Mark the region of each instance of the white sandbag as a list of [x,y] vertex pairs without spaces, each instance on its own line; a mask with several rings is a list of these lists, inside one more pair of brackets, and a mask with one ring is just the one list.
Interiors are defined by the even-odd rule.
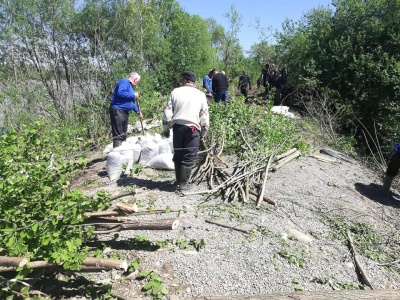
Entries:
[[271,112],[279,114],[284,114],[288,112],[289,108],[288,106],[274,106],[271,108]]
[[171,149],[171,145],[169,139],[162,139],[158,142],[159,146],[159,149],[158,154],[168,153],[172,153]]
[[141,147],[142,149],[141,145],[136,143],[135,145],[134,143],[134,146],[132,150],[133,152],[133,164],[138,163],[139,160],[141,155]]
[[113,149],[113,143],[108,144],[105,148],[104,147],[103,154],[106,154],[112,151]]
[[126,142],[131,143],[137,143],[138,139],[138,138],[137,136],[133,136],[131,137],[127,137]]
[[162,138],[160,134],[156,133],[153,138],[153,141],[157,143],[159,143],[160,142]]
[[143,148],[143,145],[144,143],[153,142],[154,137],[151,135],[147,133],[143,136],[139,136],[138,138],[138,142]]
[[148,162],[153,158],[158,155],[159,147],[159,146],[157,143],[153,142],[146,142],[142,144],[140,160],[139,163],[144,166],[146,166],[147,162]]
[[106,170],[110,180],[114,180],[119,179],[122,173],[124,164],[129,164],[129,163],[132,159],[132,153],[131,155],[124,153],[119,152],[115,151],[117,152],[110,152],[108,155],[106,165]]
[[160,154],[152,158],[146,165],[146,167],[155,168],[153,169],[170,170],[174,170],[174,164],[172,160],[173,156],[173,154],[171,153],[162,153],[164,154]]
[[111,152],[118,152],[131,151],[136,148],[135,143],[132,143],[125,141],[118,147],[114,148],[113,149]]

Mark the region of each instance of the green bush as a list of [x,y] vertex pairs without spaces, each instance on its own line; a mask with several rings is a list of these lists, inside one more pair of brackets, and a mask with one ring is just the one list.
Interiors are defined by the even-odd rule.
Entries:
[[304,149],[308,147],[299,139],[299,135],[294,122],[286,116],[278,114],[278,115],[271,113],[268,108],[262,106],[252,105],[246,105],[241,97],[232,99],[228,105],[213,103],[210,108],[210,131],[207,137],[210,144],[212,139],[217,140],[224,140],[224,150],[229,154],[239,153],[242,158],[258,157],[265,161],[272,153],[272,151],[283,152],[288,150],[293,147],[300,146]]
[[[108,198],[104,193],[100,193],[96,199],[84,196],[80,190],[73,190],[69,187],[72,174],[86,166],[83,157],[76,161],[67,161],[64,156],[65,151],[74,151],[73,144],[78,144],[65,132],[59,135],[57,130],[53,130],[51,138],[46,134],[44,123],[36,122],[20,132],[10,131],[0,137],[0,214],[2,218],[0,225],[0,251],[1,255],[25,257],[31,260],[43,260],[62,265],[67,269],[76,270],[80,268],[82,261],[87,257],[88,249],[84,246],[85,240],[93,238],[93,229],[86,227],[82,228],[75,225],[83,221],[85,212],[100,210],[107,207]],[[55,147],[53,141],[65,141],[61,146]],[[20,271],[25,274],[30,270],[26,269]]]

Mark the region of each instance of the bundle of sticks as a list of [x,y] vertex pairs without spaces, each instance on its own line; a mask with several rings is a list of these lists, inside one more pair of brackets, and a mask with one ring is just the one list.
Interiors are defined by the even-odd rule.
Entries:
[[277,205],[274,201],[260,193],[262,188],[260,180],[263,176],[265,168],[265,164],[261,162],[239,162],[231,165],[225,162],[221,157],[223,150],[224,142],[220,143],[216,143],[199,153],[199,160],[193,173],[191,180],[192,182],[199,183],[203,181],[207,182],[208,186],[207,190],[183,193],[186,195],[200,194],[221,195],[224,200],[229,201],[238,201],[249,202],[254,197],[258,197],[272,205]]

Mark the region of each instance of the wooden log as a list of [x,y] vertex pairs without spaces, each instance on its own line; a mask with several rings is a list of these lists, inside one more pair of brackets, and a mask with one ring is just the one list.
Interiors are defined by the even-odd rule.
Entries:
[[129,222],[121,223],[113,223],[97,224],[103,227],[108,228],[117,228],[120,230],[173,230],[178,227],[180,223],[179,219],[165,219],[161,220],[137,220]]
[[122,203],[117,203],[116,205],[120,210],[125,212],[128,213],[133,213],[138,212],[138,208],[136,204],[130,205],[129,205]]
[[110,200],[115,200],[119,198],[121,198],[127,196],[132,196],[136,194],[137,192],[138,194],[138,190],[136,190],[134,191],[120,192],[114,196],[110,198],[112,199]]
[[0,266],[5,267],[21,267],[27,264],[28,263],[28,259],[23,257],[16,257],[0,256]]
[[256,206],[259,207],[261,202],[263,199],[264,194],[265,190],[265,187],[268,175],[268,171],[270,168],[271,163],[272,161],[273,155],[271,155],[265,168],[264,175],[264,177],[262,187],[256,203]]
[[[126,272],[129,266],[127,261],[125,260],[108,259],[87,257],[82,263],[83,268],[90,268],[90,270],[99,269],[103,270],[106,269],[122,269]],[[28,263],[31,269],[62,268],[62,266],[60,265],[49,263],[46,261],[33,261]],[[3,272],[11,271],[15,270],[18,266],[12,266],[0,265],[0,273]]]
[[83,265],[89,267],[98,267],[108,269],[122,269],[126,272],[129,266],[127,261],[126,260],[108,259],[103,259],[87,257],[83,262]]
[[112,210],[106,210],[106,211],[88,212],[84,213],[85,217],[89,218],[94,217],[111,216],[116,216],[120,214],[116,211]]
[[354,245],[351,233],[348,229],[347,231],[347,236],[349,244],[350,252],[352,253],[356,268],[360,274],[362,279],[363,283],[372,289],[373,289],[372,285],[368,276],[361,263],[358,258]]
[[249,300],[344,300],[342,299],[351,300],[399,300],[400,289],[394,290],[350,290],[330,291],[290,292],[278,293],[258,295],[217,296],[202,296],[194,298],[185,298],[185,300]]
[[274,162],[275,162],[283,158],[288,156],[293,153],[297,151],[297,148],[293,148],[288,151],[279,155],[276,155],[274,158]]
[[292,154],[278,161],[278,163],[272,167],[272,171],[276,171],[277,170],[287,163],[296,158],[300,156],[300,151],[297,151]]
[[332,159],[325,157],[315,154],[311,155],[311,157],[315,158],[321,161],[328,162],[337,162],[337,160],[336,159]]
[[246,230],[234,227],[220,223],[207,219],[206,218],[205,222],[208,223],[220,226],[226,228],[232,229],[238,231],[248,234],[251,232],[248,230]]
[[[277,205],[275,201],[274,201],[268,197],[264,195],[263,196],[263,201],[264,201],[274,206],[276,206]],[[257,193],[253,191],[249,191],[250,194],[254,196],[258,197],[258,194]]]

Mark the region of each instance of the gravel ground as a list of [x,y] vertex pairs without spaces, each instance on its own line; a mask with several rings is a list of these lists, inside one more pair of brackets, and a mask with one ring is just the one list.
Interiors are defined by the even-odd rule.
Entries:
[[[359,284],[352,257],[346,244],[333,237],[326,217],[341,218],[353,222],[364,222],[380,234],[381,238],[398,234],[400,228],[399,213],[400,201],[396,189],[391,197],[382,197],[380,178],[357,162],[351,163],[340,160],[333,162],[322,161],[310,156],[302,156],[269,175],[265,194],[278,203],[276,207],[267,204],[257,208],[253,204],[227,203],[218,198],[209,200],[205,195],[181,196],[172,189],[173,172],[146,169],[136,177],[125,177],[111,183],[105,175],[105,161],[100,161],[90,166],[82,176],[80,184],[91,182],[82,188],[90,196],[102,189],[113,195],[125,190],[143,188],[134,195],[115,200],[119,202],[137,203],[141,208],[156,207],[175,207],[183,209],[178,213],[139,216],[135,218],[147,219],[180,218],[181,223],[177,230],[169,231],[120,231],[118,241],[122,241],[143,235],[153,242],[171,240],[182,243],[192,241],[198,245],[202,239],[205,244],[198,252],[192,246],[182,249],[175,245],[151,251],[134,247],[110,251],[129,259],[140,258],[139,270],[153,270],[161,276],[164,284],[169,290],[168,299],[181,299],[201,296],[252,295],[299,290],[312,291],[339,289],[357,289]],[[114,292],[128,299],[137,299],[144,297],[141,291],[144,282],[139,280],[124,280],[120,271],[85,274],[87,278],[97,282],[112,284]],[[400,289],[400,274],[372,260],[360,255],[361,260],[375,289]],[[252,231],[248,234],[204,222],[208,218],[224,224]],[[105,243],[113,238],[114,234],[98,236]],[[290,239],[293,230],[300,233]]]

